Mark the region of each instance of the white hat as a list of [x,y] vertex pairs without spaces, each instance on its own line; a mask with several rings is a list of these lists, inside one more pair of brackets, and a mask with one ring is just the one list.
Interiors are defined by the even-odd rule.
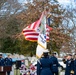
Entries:
[[50,52],[48,51],[50,50],[46,49],[42,51],[44,52],[42,53],[45,53]]

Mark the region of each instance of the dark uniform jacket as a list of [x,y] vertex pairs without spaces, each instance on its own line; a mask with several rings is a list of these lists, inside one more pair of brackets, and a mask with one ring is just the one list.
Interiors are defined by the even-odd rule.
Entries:
[[76,75],[76,58],[74,61],[74,75]]
[[12,66],[12,59],[10,58],[5,58],[5,66]]
[[58,67],[62,66],[58,63],[58,62],[57,58],[55,56],[51,56],[52,61],[53,63],[52,68],[52,72],[58,72]]
[[37,75],[52,75],[51,68],[52,64],[52,60],[50,59],[49,58],[49,57],[44,58],[46,57],[42,57],[39,61],[38,59],[37,66]]
[[[74,72],[74,62],[71,58],[70,60],[67,60],[66,63],[65,75],[70,75],[73,70]],[[72,73],[72,75],[73,75],[73,74]]]
[[4,59],[2,58],[0,58],[0,66],[4,66]]

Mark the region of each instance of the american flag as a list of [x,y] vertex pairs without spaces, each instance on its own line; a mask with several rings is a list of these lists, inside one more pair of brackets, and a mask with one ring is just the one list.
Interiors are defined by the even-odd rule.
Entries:
[[[25,28],[23,30],[23,34],[26,40],[32,41],[36,41],[37,42],[40,31],[40,27],[41,21],[44,15],[44,12],[43,12],[40,18],[40,19],[29,25]],[[46,38],[47,42],[49,39],[49,31],[51,31],[53,29],[47,25],[46,26],[46,36],[47,34]]]
[[[40,32],[40,30],[37,24],[38,24],[39,21],[37,21],[35,22],[23,29],[23,34],[26,40],[33,41],[37,41],[38,40],[38,36]],[[46,26],[46,33],[47,37],[46,35],[46,40],[49,41],[49,32],[53,29],[47,25]]]

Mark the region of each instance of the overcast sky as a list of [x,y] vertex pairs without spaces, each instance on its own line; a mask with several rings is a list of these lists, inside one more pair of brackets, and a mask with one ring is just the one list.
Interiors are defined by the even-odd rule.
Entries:
[[[76,5],[74,1],[76,1],[76,0],[58,0],[59,3],[64,6],[64,7],[69,6],[72,4],[72,5]],[[19,2],[23,4],[26,3],[26,0],[19,0]],[[33,0],[31,0],[31,1],[32,1]]]
[[64,3],[69,3],[71,1],[69,0],[58,0],[59,2],[63,4]]
[[[61,3],[64,4],[65,3],[69,3],[71,1],[69,0],[57,0]],[[20,3],[25,3],[27,1],[25,0],[19,0]],[[70,0],[72,1],[74,0]]]

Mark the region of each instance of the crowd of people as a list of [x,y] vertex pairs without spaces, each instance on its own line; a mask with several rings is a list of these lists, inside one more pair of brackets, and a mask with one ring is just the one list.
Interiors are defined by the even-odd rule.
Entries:
[[6,70],[7,75],[10,75],[10,71],[12,70],[12,65],[13,65],[12,59],[9,54],[8,57],[4,58],[3,59],[2,54],[0,54],[0,67],[2,67],[6,66],[11,68],[9,71],[8,69],[10,68],[7,68],[7,72]]
[[57,58],[56,57],[56,53],[52,53],[52,55],[50,57],[48,54],[48,50],[45,50],[43,53],[43,57],[38,60],[37,65],[37,75],[58,75],[58,67],[62,67],[58,62]]
[[[49,57],[48,50],[45,50],[43,53],[43,57],[38,60],[37,65],[37,75],[59,75],[59,72],[58,67],[62,67],[63,70],[63,66],[59,64],[56,56],[56,53],[52,53],[51,57],[50,55]],[[64,75],[76,75],[76,55],[75,53],[74,57],[70,54],[68,54],[65,58],[64,57],[62,61],[66,64],[65,73]]]
[[[11,73],[12,71],[14,72],[15,70],[19,70],[20,72],[19,73],[20,73],[20,75],[35,75],[36,74],[36,66],[35,65],[32,65],[32,63],[28,66],[25,65],[25,61],[23,59],[22,60],[19,59],[19,60],[17,60],[13,62],[13,58],[12,55],[8,55],[6,57],[3,57],[3,54],[0,54],[0,69],[4,69],[4,67],[6,67],[7,71],[6,71],[6,75],[11,75]],[[3,72],[5,72],[2,70],[0,71],[0,75],[2,74],[3,75]],[[15,65],[14,69],[12,70],[12,67]],[[8,70],[10,66],[11,70]],[[12,74],[12,75],[14,75],[15,73]],[[14,71],[13,70],[14,70]],[[17,73],[16,74],[17,74]]]
[[[59,72],[59,67],[61,67],[63,71],[64,70],[65,73],[62,75],[76,75],[76,53],[73,57],[71,54],[69,54],[65,57],[64,57],[62,61],[64,62],[65,65],[66,63],[66,68],[64,69],[63,70],[63,66],[59,64],[56,53],[55,52],[50,55],[49,56],[49,51],[48,50],[44,50],[43,54],[41,58],[37,60],[37,64],[33,65],[32,62],[27,68],[25,64],[26,63],[21,63],[21,67],[19,67],[20,73],[22,75],[60,75]],[[12,59],[9,54],[8,57],[4,58],[2,58],[2,54],[0,54],[0,66],[11,66],[11,68],[13,64]],[[11,71],[7,71],[7,73],[6,71],[7,75],[11,75],[10,74]]]
[[[25,73],[21,75],[60,75],[62,74],[59,74],[59,67],[63,68],[62,69],[61,72],[63,69],[64,73],[62,75],[76,75],[76,53],[73,57],[71,54],[67,54],[67,56],[62,59],[64,60],[61,60],[65,63],[63,64],[66,64],[66,68],[64,69],[62,65],[59,64],[56,53],[51,53],[53,54],[49,55],[49,51],[47,50],[46,49],[43,53],[43,55],[39,60],[38,58],[37,63],[38,64],[34,65],[31,64],[28,69],[26,67],[25,70],[27,71],[24,71]],[[25,66],[25,65],[24,64],[24,66]]]

